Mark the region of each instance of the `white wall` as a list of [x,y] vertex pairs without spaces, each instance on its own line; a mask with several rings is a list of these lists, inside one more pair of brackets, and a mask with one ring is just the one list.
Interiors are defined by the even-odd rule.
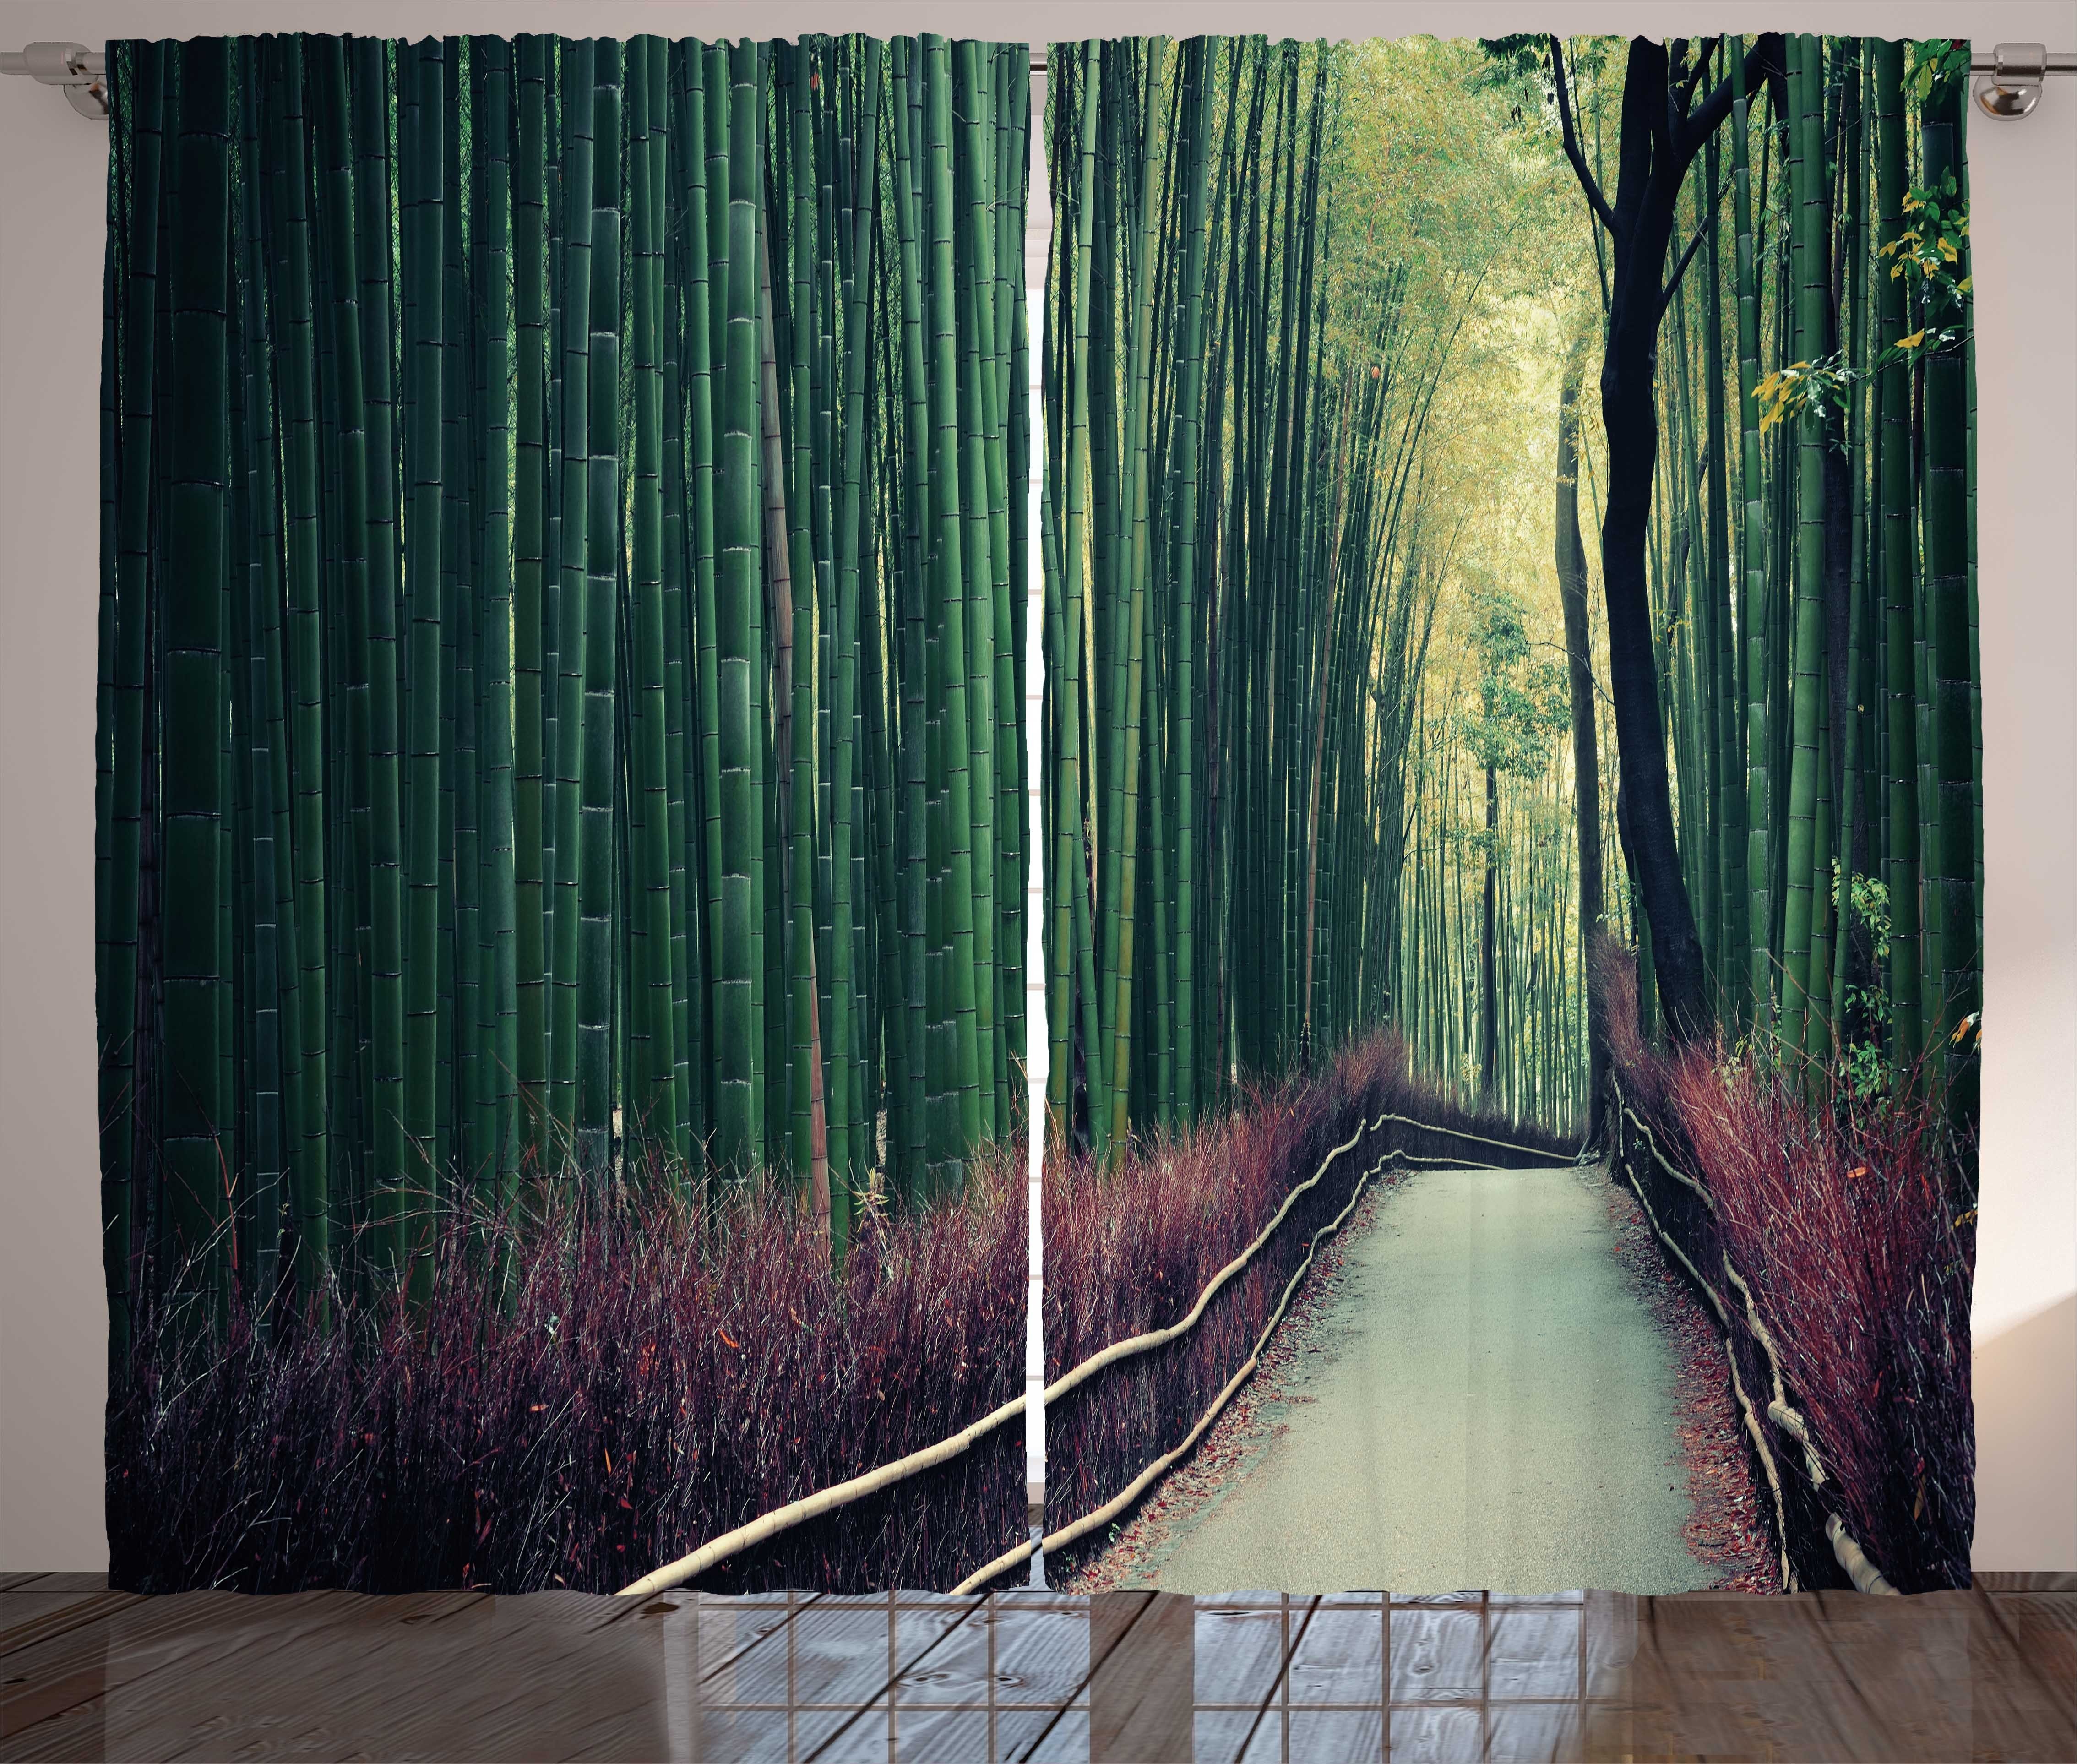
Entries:
[[[101,1479],[105,1327],[98,1243],[93,982],[92,744],[98,582],[98,370],[106,131],[75,115],[56,91],[0,80],[0,1561],[13,1570],[105,1566]],[[1986,785],[1986,1059],[1976,1358],[1979,1568],[2077,1569],[2077,80],[2059,80],[2025,123],[1971,124],[1979,347],[1980,588]],[[1300,36],[1538,30],[1687,32],[1780,27],[2077,44],[2077,0],[997,0],[986,6],[932,0],[4,0],[0,44],[276,29],[391,34],[531,30],[712,36],[850,29],[1058,39],[1131,31],[1277,31]]]

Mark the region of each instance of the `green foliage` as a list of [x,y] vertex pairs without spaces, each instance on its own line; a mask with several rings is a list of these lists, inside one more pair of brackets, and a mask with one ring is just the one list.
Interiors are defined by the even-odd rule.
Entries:
[[1890,922],[1889,892],[1887,884],[1877,877],[1857,873],[1846,876],[1835,859],[1832,866],[1833,898],[1842,932],[1857,924],[1866,927],[1875,959],[1879,962],[1888,960]]
[[1480,765],[1511,776],[1534,776],[1550,759],[1553,739],[1569,730],[1570,704],[1563,668],[1555,660],[1533,657],[1525,607],[1519,597],[1504,589],[1483,585],[1470,590],[1471,643],[1479,664],[1479,710],[1467,725],[1469,743]]
[[1973,278],[1961,273],[1970,223],[1969,210],[1950,172],[1934,187],[1914,188],[1903,198],[1903,209],[1920,218],[1875,253],[1879,259],[1892,259],[1888,276],[1915,285],[1920,297],[1921,328],[1876,352],[1864,370],[1853,370],[1842,350],[1813,361],[1793,361],[1764,377],[1754,388],[1763,435],[1781,422],[1813,411],[1834,433],[1842,425],[1857,388],[1896,361],[1907,363],[1958,347],[1967,334],[1967,303]]
[[[1860,1104],[1892,1093],[1896,1073],[1888,1050],[1893,1011],[1887,986],[1879,978],[1873,985],[1848,984],[1843,1000],[1842,1026],[1858,1026],[1862,1033],[1843,1038],[1839,1051],[1839,1070],[1851,1097]],[[1888,961],[1891,917],[1888,884],[1875,876],[1845,872],[1835,859],[1831,864],[1831,891],[1840,936],[1846,936],[1855,925],[1864,929],[1878,976]]]
[[1496,86],[1545,77],[1547,71],[1547,39],[1541,33],[1515,33],[1493,38],[1480,38],[1477,45],[1488,58],[1487,64],[1472,75],[1472,84],[1480,86]]
[[1844,417],[1857,377],[1846,366],[1842,354],[1837,352],[1817,360],[1792,362],[1764,377],[1755,386],[1754,396],[1760,411],[1759,433],[1763,435],[1777,425],[1812,411],[1831,426]]
[[1915,103],[1923,108],[1951,82],[1967,80],[1970,69],[1971,48],[1967,40],[1957,39],[1933,39],[1911,44],[1912,68],[1906,79],[1906,91]]
[[[1478,47],[1487,58],[1487,64],[1473,73],[1470,82],[1476,87],[1505,87],[1512,84],[1532,82],[1552,89],[1548,35],[1538,32],[1512,34],[1476,40]],[[1604,36],[1569,39],[1567,46],[1567,71],[1575,79],[1601,73],[1608,65],[1612,48],[1620,40]]]
[[[1890,278],[1910,280],[1906,273],[1916,269],[1929,329],[1942,323],[1958,324],[1971,286],[1971,278],[1961,273],[1970,223],[1969,209],[1950,171],[1934,186],[1914,187],[1902,200],[1903,210],[1919,218],[1876,253],[1879,257],[1895,257],[1889,270]],[[1953,337],[1929,339],[1926,328],[1900,341],[1896,347],[1899,354],[1942,347]]]
[[[429,1221],[464,1188],[511,1200],[522,1177],[710,1185],[763,1175],[802,1179],[837,1256],[854,1195],[922,1203],[957,1186],[970,1155],[1013,1128],[1023,1038],[1022,627],[1030,318],[1013,268],[1024,221],[1025,47],[839,37],[792,45],[284,37],[114,48],[109,393],[102,455],[121,560],[105,605],[99,892],[107,1267],[114,1337],[189,1255],[195,1284],[270,1299],[277,1262],[310,1302],[430,1277]],[[169,234],[159,201],[165,168],[180,172],[181,225]]]

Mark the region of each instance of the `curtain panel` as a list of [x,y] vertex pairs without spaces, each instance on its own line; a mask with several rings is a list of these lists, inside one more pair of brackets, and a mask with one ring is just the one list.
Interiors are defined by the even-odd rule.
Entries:
[[1054,1171],[1047,1219],[1050,1375],[1106,1360],[1050,1408],[1049,1552],[1071,1584],[1218,1591],[1905,1589],[1967,1585],[1973,1500],[1968,1369],[1983,902],[1965,44],[1767,34],[1759,37],[1353,41],[1130,38],[1052,45],[1045,131],[1056,219],[1045,309],[1046,951]]
[[[1027,326],[1022,273],[1029,73],[1026,45],[839,36],[780,44],[291,35],[115,44],[106,310],[98,863],[105,1246],[110,1324],[110,1526],[119,1584],[616,1588],[744,1521],[942,1439],[1014,1392],[1024,1258],[1018,1174],[1003,1161],[1023,1117],[1023,621]],[[710,1586],[949,1584],[1022,1529],[1016,1441],[1003,1429],[943,1471],[730,1560]]]
[[[1702,39],[1116,40],[1051,46],[1042,102],[1026,45],[843,37],[780,44],[281,37],[114,45],[98,831],[111,1543],[121,1585],[622,1590],[1147,1586],[1190,1592],[1929,1590],[1966,1583],[1974,1500],[1969,1371],[1983,897],[1964,47],[1771,33]],[[1019,1394],[1027,1290],[1044,1356]],[[1047,1467],[1019,1499],[1021,1427]]]

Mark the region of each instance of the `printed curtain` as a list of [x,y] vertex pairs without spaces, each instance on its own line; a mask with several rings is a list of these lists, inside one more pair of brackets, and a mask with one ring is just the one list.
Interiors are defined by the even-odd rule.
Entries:
[[1018,1074],[1025,1042],[1023,652],[1028,350],[1023,284],[1028,46],[837,36],[780,44],[289,36],[115,44],[106,317],[98,842],[104,1223],[111,1338],[107,1501],[115,1583],[143,1590],[569,1587],[609,1592],[721,1538],[708,1588],[950,1586],[1024,1529],[1016,1430],[997,1427],[955,1462],[757,1545],[735,1528],[939,1441],[1014,1396],[1025,1283]]
[[1925,1589],[1967,1584],[1973,1506],[1969,1349],[1983,891],[1964,44],[1771,35],[1678,40],[1129,39],[1053,45],[1044,125],[1056,225],[1044,305],[1045,916],[1051,1153],[1047,1220],[1048,1549],[1059,1584],[1225,1591]]
[[1965,45],[1773,34],[1678,40],[1138,39],[1029,46],[815,36],[790,44],[289,36],[112,44],[97,853],[112,1573],[133,1587],[830,1590],[1159,1587],[1190,1592],[1925,1590],[1966,1583],[1974,1498],[1969,1381],[1983,897]]

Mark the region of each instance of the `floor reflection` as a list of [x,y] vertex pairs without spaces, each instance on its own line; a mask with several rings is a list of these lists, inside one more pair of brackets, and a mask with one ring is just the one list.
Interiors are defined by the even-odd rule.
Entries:
[[1200,1764],[1241,1764],[1241,1761],[1538,1758],[1579,1755],[1591,1703],[1618,1697],[1635,1638],[1634,1601],[1571,1592],[1532,1600],[1471,1594],[1401,1600],[1373,1592],[1312,1599],[1253,1593],[1196,1602],[1193,1754]]
[[2072,1576],[1981,1576],[1976,1591],[1892,1599],[1830,1592],[1775,1599],[1704,1593],[1664,1597],[1236,1594],[1213,1599],[1130,1591],[1084,1599],[1019,1591],[976,1600],[909,1593],[864,1599],[777,1594],[735,1600],[680,1592],[636,1602],[556,1592],[513,1599],[456,1592],[379,1600],[327,1592],[259,1599],[207,1593],[151,1600],[108,1591],[100,1576],[9,1575],[0,1588],[5,1756],[12,1758],[636,1758],[939,1764],[1039,1759],[1105,1764],[1324,1764],[1561,1759],[2068,1759],[2077,1756]]
[[907,1592],[871,1600],[780,1594],[739,1600],[682,1596],[663,1623],[669,1758],[718,1764],[811,1759],[819,1764],[897,1764],[897,1761],[1088,1760],[1089,1600],[1015,1591],[981,1600]]

